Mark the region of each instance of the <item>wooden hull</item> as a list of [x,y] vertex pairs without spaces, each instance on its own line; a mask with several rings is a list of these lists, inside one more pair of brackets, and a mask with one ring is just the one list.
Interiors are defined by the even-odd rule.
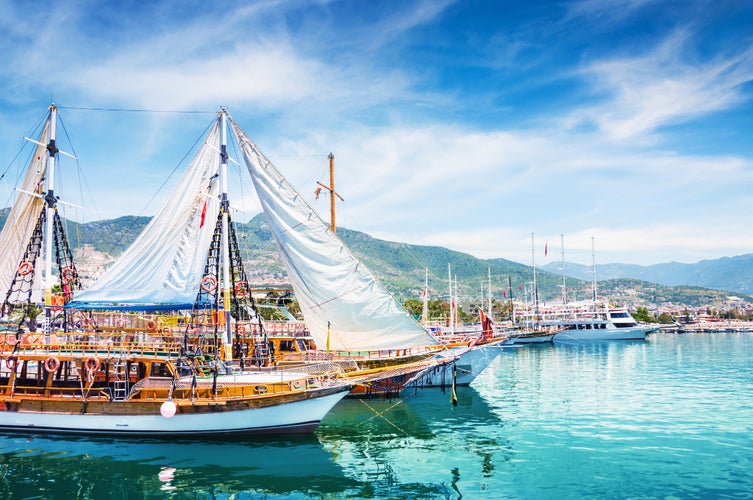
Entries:
[[284,396],[284,401],[273,395],[267,402],[258,398],[220,401],[204,401],[199,404],[188,401],[176,401],[177,413],[168,419],[159,412],[164,401],[72,401],[24,399],[10,402],[6,397],[4,405],[0,406],[0,430],[7,432],[19,432],[131,436],[218,436],[236,434],[260,434],[305,433],[312,432],[329,410],[347,394],[349,386],[331,387]]

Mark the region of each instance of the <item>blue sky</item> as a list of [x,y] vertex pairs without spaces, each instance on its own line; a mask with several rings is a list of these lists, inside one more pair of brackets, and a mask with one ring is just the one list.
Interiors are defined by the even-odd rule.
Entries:
[[[672,261],[689,262],[753,252],[753,4],[747,0],[420,1],[115,2],[75,1],[45,3],[0,1],[0,131],[1,203],[8,205],[19,166],[14,155],[52,100],[60,107],[65,130],[59,135],[62,148],[75,149],[79,163],[62,158],[59,193],[82,208],[66,210],[68,218],[91,220],[155,212],[177,174],[171,174],[222,105],[321,214],[327,218],[328,200],[313,198],[316,180],[327,182],[327,153],[335,153],[337,189],[346,200],[338,207],[338,225],[395,241],[444,246],[484,258],[500,257],[531,264],[531,233],[535,234],[536,265],[560,259],[560,234],[564,235],[566,260],[588,264],[594,237],[598,262],[649,264]],[[235,168],[233,200],[244,212],[235,218],[247,219],[259,211],[245,173]],[[114,112],[78,108],[199,111],[203,113]]]

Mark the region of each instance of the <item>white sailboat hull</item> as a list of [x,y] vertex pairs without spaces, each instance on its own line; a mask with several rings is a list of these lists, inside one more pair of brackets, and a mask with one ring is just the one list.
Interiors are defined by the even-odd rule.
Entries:
[[621,340],[645,340],[648,334],[651,329],[640,327],[631,327],[629,328],[589,329],[567,330],[557,333],[554,337],[554,342],[573,341],[598,341]]
[[445,363],[430,368],[417,377],[408,387],[420,387],[424,388],[439,387],[448,387],[452,385],[454,375],[456,385],[461,386],[470,385],[480,373],[484,371],[488,366],[501,352],[501,342],[497,342],[469,348],[465,347],[450,348],[446,353],[438,355],[442,357],[457,357],[455,363]]
[[[271,434],[312,432],[323,418],[348,392],[345,386],[340,392],[267,407],[232,410],[201,413],[179,413],[168,419],[158,413],[145,415],[121,414],[80,414],[26,411],[0,411],[0,431],[44,433],[68,433],[93,435],[148,436],[200,436],[242,434]],[[122,411],[129,402],[109,402],[109,409],[113,412]]]

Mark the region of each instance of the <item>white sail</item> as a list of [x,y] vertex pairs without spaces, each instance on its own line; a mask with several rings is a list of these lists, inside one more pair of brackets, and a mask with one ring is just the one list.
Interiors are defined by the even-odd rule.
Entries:
[[377,281],[368,269],[346,247],[237,125],[230,121],[237,139],[271,230],[279,248],[307,326],[320,349],[328,345],[334,350],[358,351],[400,349],[433,345],[437,343]]
[[217,195],[218,183],[215,179],[219,165],[219,144],[220,132],[218,120],[209,132],[205,141],[176,187],[165,203],[138,237],[107,271],[89,287],[75,297],[69,306],[81,308],[148,308],[179,309],[190,308],[197,296],[214,230],[219,207]]
[[[11,285],[44,205],[43,197],[45,168],[48,152],[44,146],[37,145],[23,179],[18,187],[15,201],[8,215],[0,236],[0,249],[2,249],[2,259],[0,259],[0,291],[4,298]],[[38,139],[39,143],[46,144],[49,140],[49,116]],[[42,258],[37,259],[36,283],[41,282]],[[30,194],[35,192],[38,196]]]

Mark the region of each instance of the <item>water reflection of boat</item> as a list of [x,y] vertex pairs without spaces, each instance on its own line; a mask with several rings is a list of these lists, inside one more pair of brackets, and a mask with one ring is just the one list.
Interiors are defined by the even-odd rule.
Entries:
[[82,498],[142,498],[163,489],[188,498],[211,496],[219,493],[246,492],[252,495],[321,495],[341,492],[356,483],[344,476],[342,470],[313,435],[284,439],[257,439],[253,441],[179,441],[91,438],[64,438],[41,436],[3,436],[0,446],[0,461],[13,466],[5,469],[0,487],[0,497],[8,498],[12,496],[21,498],[67,496],[65,492],[78,492]]
[[[471,491],[481,492],[479,482],[495,475],[495,463],[510,461],[511,446],[503,437],[506,423],[498,417],[482,394],[471,387],[461,387],[457,389],[458,406],[450,404],[450,390],[405,390],[401,399],[389,401],[342,400],[321,422],[317,435],[324,448],[329,451],[348,477],[365,479],[369,497],[414,498],[455,498]],[[430,450],[441,450],[441,463],[437,463],[437,456]]]

